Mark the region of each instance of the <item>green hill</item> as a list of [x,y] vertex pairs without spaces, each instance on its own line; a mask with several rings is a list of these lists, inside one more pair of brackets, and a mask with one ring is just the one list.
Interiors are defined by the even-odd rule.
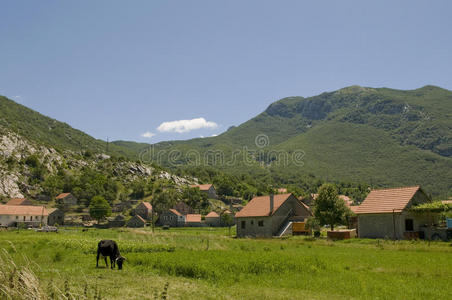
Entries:
[[[233,173],[245,173],[261,176],[268,173],[278,184],[295,183],[308,177],[318,177],[324,180],[339,181],[366,182],[374,186],[392,186],[421,184],[432,194],[442,198],[452,194],[452,92],[438,87],[430,86],[407,91],[384,88],[369,88],[354,86],[308,98],[298,97],[285,98],[270,105],[265,111],[254,118],[215,137],[185,141],[164,142],[153,145],[149,157],[165,166],[176,168],[189,165],[209,165]],[[149,146],[128,143],[121,145],[141,154]],[[293,155],[302,156],[302,161],[294,162]],[[258,147],[255,142],[262,142],[264,147]]]
[[[73,128],[67,124],[48,117],[15,102],[3,96],[0,96],[0,130],[11,131],[39,144],[61,150],[70,150],[79,152],[89,150],[95,152],[107,152],[107,142],[96,139],[81,131]],[[135,157],[135,153],[130,149],[113,144],[108,145],[108,153],[120,156],[125,156],[130,158]]]

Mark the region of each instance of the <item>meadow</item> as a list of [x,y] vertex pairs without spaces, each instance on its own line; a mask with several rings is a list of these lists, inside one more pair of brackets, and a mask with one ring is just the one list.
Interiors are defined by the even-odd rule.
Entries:
[[[36,293],[46,294],[47,298],[76,299],[283,299],[452,299],[452,244],[441,242],[372,240],[329,241],[323,238],[292,237],[283,239],[237,239],[229,236],[226,228],[182,228],[165,231],[158,229],[154,233],[149,229],[93,229],[87,230],[61,228],[58,233],[42,233],[26,230],[0,232],[0,269],[19,270],[25,268],[34,274],[39,282]],[[95,268],[97,243],[102,239],[114,239],[119,245],[121,254],[127,258],[123,270],[110,270],[100,261],[100,268]],[[0,296],[2,280],[0,271]],[[8,285],[8,277],[2,283]]]

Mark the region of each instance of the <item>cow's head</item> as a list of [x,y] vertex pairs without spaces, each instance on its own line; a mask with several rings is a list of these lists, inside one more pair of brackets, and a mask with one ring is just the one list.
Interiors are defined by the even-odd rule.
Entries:
[[116,262],[118,266],[119,271],[120,270],[122,269],[122,265],[123,263],[126,259],[125,257],[121,256],[120,256],[116,258]]

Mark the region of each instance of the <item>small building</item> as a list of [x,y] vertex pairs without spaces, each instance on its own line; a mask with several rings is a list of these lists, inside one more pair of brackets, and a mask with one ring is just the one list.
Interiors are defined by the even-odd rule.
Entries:
[[66,206],[70,206],[77,205],[78,200],[77,199],[75,196],[70,193],[60,193],[56,198],[56,203],[62,205]]
[[141,202],[141,203],[137,205],[134,211],[135,211],[135,214],[141,216],[142,218],[146,220],[150,220],[152,216],[152,205],[148,202]]
[[431,222],[429,216],[425,214],[413,213],[409,212],[409,208],[422,203],[431,202],[427,194],[417,185],[412,187],[407,187],[372,190],[361,204],[356,210],[358,218],[358,236],[361,238],[385,238],[402,239],[412,237],[421,231],[420,227]]
[[178,202],[175,206],[174,204],[173,209],[177,210],[179,213],[183,215],[192,214],[195,212],[194,209],[184,202],[180,201],[182,202]]
[[288,193],[287,188],[278,188],[277,191],[278,194],[284,194]]
[[7,202],[6,205],[16,205],[33,206],[33,203],[29,200],[25,198],[13,198]]
[[127,227],[134,228],[141,228],[146,226],[146,220],[139,215],[134,215],[127,223]]
[[221,222],[220,215],[214,211],[210,211],[205,217],[205,222],[208,226],[217,227],[221,225]]
[[190,227],[198,227],[202,226],[201,215],[202,214],[189,214],[185,215],[185,226]]
[[51,209],[47,209],[48,215],[48,224],[49,226],[53,226],[57,224],[60,225],[64,225],[64,219],[65,215],[63,211],[57,208],[49,208]]
[[160,214],[158,223],[162,226],[179,227],[183,227],[185,224],[185,216],[175,209],[169,209]]
[[237,237],[270,237],[283,235],[287,232],[291,232],[291,228],[292,222],[302,222],[306,219],[312,216],[311,212],[307,206],[290,193],[286,194],[281,194],[257,197],[253,198],[242,210],[235,215],[237,227]]
[[122,215],[118,215],[112,219],[108,221],[108,224],[110,228],[117,227],[122,227],[126,224],[125,219],[126,218]]
[[13,227],[23,224],[28,227],[36,227],[42,225],[47,225],[48,217],[48,212],[44,206],[36,206],[14,205],[0,205],[0,226]]
[[206,194],[208,199],[217,199],[218,197],[215,189],[213,185],[211,184],[203,184],[201,185],[191,185],[192,188],[199,188],[201,192],[205,193]]

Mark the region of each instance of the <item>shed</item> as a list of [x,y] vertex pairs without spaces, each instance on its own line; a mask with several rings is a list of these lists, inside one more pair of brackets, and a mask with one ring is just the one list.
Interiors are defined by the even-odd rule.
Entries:
[[64,217],[65,215],[63,211],[57,208],[49,208],[51,209],[47,209],[48,215],[48,224],[49,226],[53,226],[57,224],[60,225],[64,225]]
[[387,238],[402,239],[414,236],[421,231],[421,227],[432,221],[427,214],[414,214],[408,210],[412,206],[431,201],[425,192],[418,186],[412,186],[410,187],[404,187],[372,190],[361,204],[356,210],[358,217],[358,236],[361,238]]
[[201,220],[201,214],[187,214],[185,217],[185,226],[190,227],[198,227],[202,225]]
[[139,228],[147,226],[146,225],[146,220],[145,220],[139,215],[134,215],[127,223],[127,227],[135,228]]
[[75,196],[70,193],[61,193],[55,198],[57,203],[60,204],[67,205],[65,206],[77,205],[78,200],[77,199]]
[[214,211],[210,211],[205,217],[205,223],[209,226],[215,227],[220,226],[221,222],[220,217],[220,215]]
[[141,203],[137,205],[134,211],[135,211],[135,214],[141,216],[142,218],[146,220],[150,220],[152,216],[152,205],[148,202],[141,202]]

